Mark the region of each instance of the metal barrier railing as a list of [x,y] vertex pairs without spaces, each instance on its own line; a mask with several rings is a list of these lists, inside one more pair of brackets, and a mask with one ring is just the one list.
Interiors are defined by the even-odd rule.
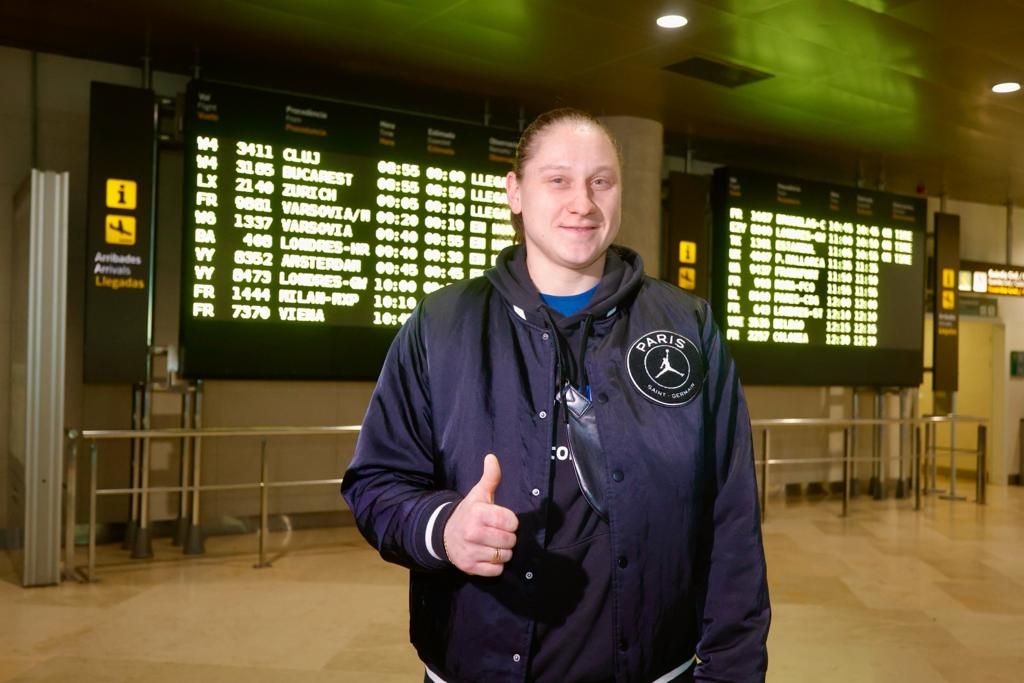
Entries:
[[[139,494],[143,512],[142,525],[148,524],[148,497],[154,493],[177,493],[184,497],[192,494],[192,524],[198,528],[200,521],[200,492],[260,489],[260,524],[257,568],[269,566],[266,557],[266,540],[269,533],[269,517],[268,496],[270,488],[280,488],[325,485],[340,485],[342,478],[269,482],[266,437],[333,436],[359,433],[360,425],[324,427],[277,427],[123,430],[70,430],[67,434],[69,444],[65,480],[67,484],[65,514],[65,573],[67,578],[76,577],[90,582],[95,580],[97,515],[97,498],[103,496]],[[239,437],[263,437],[260,446],[260,478],[258,482],[231,484],[201,484],[201,461],[197,452],[193,464],[192,486],[184,476],[179,486],[148,486],[149,458],[143,458],[140,485],[123,488],[98,489],[99,441],[170,439],[192,439]],[[90,473],[89,482],[88,562],[84,572],[75,565],[75,544],[78,452],[82,442],[88,443]]]
[[[141,497],[142,523],[148,525],[148,496],[154,493],[179,493],[183,498],[192,495],[191,515],[193,528],[200,525],[200,492],[260,489],[260,530],[258,534],[258,567],[267,567],[266,542],[269,531],[269,488],[340,485],[342,478],[269,482],[266,437],[282,437],[357,434],[360,430],[360,425],[326,427],[279,427],[125,430],[71,430],[67,433],[69,446],[66,471],[67,495],[65,511],[65,574],[89,581],[95,581],[97,514],[97,500],[99,496],[136,495]],[[977,503],[985,503],[985,458],[986,422],[984,418],[951,415],[919,418],[864,418],[852,419],[806,418],[762,419],[751,421],[753,428],[762,430],[762,455],[754,464],[761,467],[760,498],[762,521],[767,518],[767,493],[770,466],[841,463],[843,471],[842,516],[847,514],[851,495],[852,465],[857,462],[877,462],[877,457],[853,457],[851,443],[852,431],[860,426],[887,425],[912,426],[910,454],[914,509],[920,510],[922,450],[921,427],[926,429],[924,449],[928,454],[931,470],[931,491],[935,491],[936,451],[944,450],[951,452],[951,495],[946,498],[961,499],[955,496],[956,454],[958,449],[942,449],[936,445],[935,428],[938,424],[978,423],[978,446],[976,451],[958,450],[975,453],[978,460],[976,483]],[[142,460],[142,475],[128,488],[98,488],[99,453],[98,442],[120,440],[191,439],[241,437],[263,437],[260,446],[260,478],[258,482],[230,484],[202,484],[199,450],[194,451],[192,485],[184,475],[179,486],[148,486],[149,459]],[[798,428],[843,428],[843,452],[841,457],[803,458],[771,458],[771,429]],[[89,485],[88,561],[84,571],[75,565],[75,543],[78,452],[82,442],[88,443],[90,472]],[[883,459],[904,461],[905,439],[900,438],[899,454]]]
[[[901,466],[909,456],[915,510],[920,510],[922,450],[926,452],[930,467],[931,487],[925,492],[946,493],[946,489],[936,489],[937,451],[949,451],[951,460],[950,491],[943,498],[951,500],[964,500],[956,494],[956,452],[974,453],[977,459],[976,486],[976,503],[985,503],[985,488],[987,419],[973,416],[946,415],[914,418],[789,418],[752,420],[751,424],[755,431],[761,429],[761,458],[755,458],[755,465],[760,467],[760,499],[762,522],[766,517],[769,467],[774,465],[841,464],[843,473],[842,517],[847,515],[851,494],[852,466],[858,462],[900,461]],[[843,428],[843,451],[841,457],[793,458],[771,458],[771,429],[776,428],[798,428]],[[854,429],[863,426],[910,426],[910,454],[905,456],[904,449],[907,439],[900,435],[898,455],[883,458],[878,456],[860,457],[853,455],[852,438]],[[977,449],[967,449],[945,448],[937,446],[936,425],[949,423],[953,431],[957,423],[978,423]],[[926,432],[922,449],[922,426]]]

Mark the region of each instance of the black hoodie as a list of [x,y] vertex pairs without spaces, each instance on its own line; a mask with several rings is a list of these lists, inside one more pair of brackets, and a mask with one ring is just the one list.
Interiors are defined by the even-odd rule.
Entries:
[[[613,669],[614,641],[611,590],[614,557],[610,547],[608,524],[583,495],[583,473],[574,461],[580,454],[580,439],[574,439],[571,447],[568,436],[570,413],[559,392],[553,397],[554,435],[550,458],[550,498],[546,509],[545,564],[537,573],[541,602],[549,607],[536,621],[528,679],[537,683],[573,681],[596,681]],[[586,365],[586,347],[605,331],[600,321],[609,317],[635,293],[643,278],[642,262],[636,253],[614,245],[608,252],[603,276],[588,304],[574,315],[565,316],[545,305],[526,268],[526,247],[505,249],[499,257],[495,268],[487,272],[487,278],[521,317],[546,326],[554,336],[559,351],[554,386],[563,388],[567,383],[589,399],[589,381]],[[603,489],[603,481],[591,487],[591,491]],[[603,459],[593,471],[604,472]],[[589,452],[591,459],[604,454]]]
[[[424,297],[395,338],[374,391],[342,490],[362,533],[384,558],[410,569],[410,638],[428,669],[448,683],[488,683],[537,679],[574,683],[614,680],[621,683],[677,680],[689,666],[696,681],[765,681],[770,610],[759,522],[749,419],[738,376],[706,303],[671,285],[642,275],[639,259],[626,249],[611,248],[603,280],[583,316],[549,317],[525,272],[522,246],[503,252],[489,276],[456,283]],[[558,547],[571,533],[572,502],[582,503],[572,478],[556,471],[559,493],[550,487],[554,430],[556,375],[584,382],[580,364],[587,369],[604,462],[603,492],[608,514],[607,534],[581,503],[577,520],[591,521],[593,534],[577,547]],[[502,477],[493,499],[520,519],[515,550],[498,577],[471,576],[455,570],[444,555],[442,529],[452,510],[480,479],[484,453],[498,455]],[[557,530],[548,520],[558,504],[567,510]],[[565,336],[561,363],[551,332]],[[664,366],[675,371],[668,383],[659,382]]]

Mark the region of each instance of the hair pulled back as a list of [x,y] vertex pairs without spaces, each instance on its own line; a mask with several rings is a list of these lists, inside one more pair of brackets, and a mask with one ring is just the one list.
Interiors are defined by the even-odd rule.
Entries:
[[[522,133],[517,146],[512,171],[521,183],[525,163],[531,158],[536,149],[538,136],[550,127],[564,122],[573,123],[584,123],[594,125],[605,133],[615,150],[617,158],[621,165],[621,154],[618,143],[609,129],[595,116],[587,111],[570,107],[564,107],[551,110],[541,114],[530,123]],[[522,214],[512,213],[510,219],[515,232],[515,242],[522,242],[524,235],[524,226]]]

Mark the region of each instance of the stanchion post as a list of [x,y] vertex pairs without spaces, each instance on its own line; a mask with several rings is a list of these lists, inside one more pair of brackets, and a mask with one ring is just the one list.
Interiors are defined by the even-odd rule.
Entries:
[[65,555],[63,577],[66,580],[74,577],[77,489],[78,433],[73,430],[69,433],[68,461],[66,466],[65,485],[66,489],[65,506],[64,551]]
[[986,504],[986,473],[987,447],[986,443],[987,431],[987,427],[983,424],[979,424],[977,434],[977,462],[976,485],[976,503],[981,504]]
[[929,461],[929,475],[930,481],[926,492],[931,493],[939,493],[945,491],[937,487],[937,464],[936,437],[937,423],[933,422],[929,422],[926,427],[926,441],[927,457]]
[[913,439],[912,454],[913,463],[911,476],[912,480],[911,484],[914,491],[914,510],[920,510],[921,504],[921,491],[920,474],[922,465],[921,461],[922,449],[922,442],[921,427],[917,425],[913,428],[912,435]]
[[[884,497],[882,468],[883,470],[882,455],[882,425],[874,423],[871,430],[872,442],[871,447],[872,451],[871,478],[869,485],[869,492],[874,500],[880,500]],[[877,387],[873,399],[873,419],[877,420],[882,417],[882,389]]]
[[[205,544],[200,522],[200,493],[202,450],[202,435],[196,435],[194,439],[193,458],[193,476],[191,521],[183,548],[183,553],[187,555],[200,555],[205,553]],[[203,392],[202,381],[198,380],[196,384],[195,391],[193,424],[196,430],[200,430],[202,423],[202,406]]]
[[[148,436],[143,438],[141,451],[140,476],[141,484],[139,494],[139,516],[138,529],[131,554],[131,559],[147,559],[153,557],[151,528],[149,521],[149,492],[151,449],[151,440]],[[150,416],[152,395],[149,384],[143,390],[143,404],[142,423],[144,432],[149,432],[151,424]],[[153,363],[150,355],[149,363]]]
[[[950,428],[950,485],[947,493],[940,496],[941,499],[955,501],[966,500],[965,496],[958,495],[956,491],[957,472],[956,461],[957,456],[956,443],[956,416],[955,413],[951,415]],[[955,392],[954,394],[954,407],[955,405]]]
[[769,430],[766,426],[762,433],[762,461],[761,494],[761,520],[763,523],[766,519],[768,480],[770,449],[770,441]]
[[[860,401],[857,387],[852,387],[852,402],[851,413],[854,423],[849,426],[849,452],[844,458],[844,470],[846,467],[845,460],[850,457],[855,457],[857,452],[857,431],[856,422],[860,417]],[[855,469],[851,466],[851,471],[843,476],[848,477],[848,481],[850,493],[847,496],[847,501],[855,492],[853,479],[855,475]]]
[[956,456],[957,458],[956,449],[956,419],[954,414],[949,424],[950,432],[950,482],[948,495],[950,499],[957,499],[956,488],[957,479]]
[[[189,486],[191,462],[191,452],[192,436],[184,436],[181,441],[181,464],[180,481],[181,491],[179,503],[179,512],[172,544],[179,546],[184,546],[187,540],[190,519],[188,514]],[[191,423],[192,398],[190,387],[186,386],[183,393],[182,402],[182,425],[183,429],[190,429]]]
[[268,507],[268,488],[267,476],[268,472],[267,455],[267,440],[262,439],[260,449],[260,460],[261,464],[260,479],[260,520],[259,543],[259,558],[255,568],[265,568],[270,565],[266,560],[266,547],[269,530]]
[[[899,419],[900,417],[899,430],[897,469],[898,476],[895,494],[897,499],[903,499],[906,495],[906,483],[904,475],[905,470],[904,466],[905,448],[908,442],[912,440],[912,435],[908,422],[907,408],[908,402],[908,389],[901,389],[899,393]],[[911,460],[913,459],[911,452]]]
[[850,498],[851,484],[850,454],[852,438],[852,427],[847,427],[843,429],[843,457],[842,461],[843,479],[842,514],[843,517],[847,517]]
[[[139,511],[139,497],[138,490],[141,486],[140,474],[141,442],[137,437],[130,440],[130,480],[133,491],[130,495],[130,516],[121,548],[125,550],[133,550],[138,529]],[[132,429],[137,431],[143,427],[140,415],[142,407],[142,402],[140,396],[140,385],[134,384],[132,388]]]
[[89,512],[88,545],[88,559],[87,578],[89,582],[95,581],[96,548],[97,509],[98,467],[98,449],[96,441],[91,441],[90,446],[90,489]]
[[[910,403],[909,417],[913,420],[910,424],[913,432],[913,436],[917,439],[916,447],[919,451],[922,446],[922,433],[920,429],[920,424],[918,421],[920,417],[920,403],[919,388],[909,389]],[[912,478],[911,484],[920,487],[921,467],[920,452],[914,451],[919,454],[917,464],[918,468],[916,481]]]

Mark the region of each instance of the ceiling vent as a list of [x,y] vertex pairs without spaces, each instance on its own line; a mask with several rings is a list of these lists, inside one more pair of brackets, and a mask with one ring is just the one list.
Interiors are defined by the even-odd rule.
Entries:
[[664,67],[667,70],[730,88],[734,88],[773,77],[772,74],[731,64],[711,60],[701,57],[693,57],[686,60]]

